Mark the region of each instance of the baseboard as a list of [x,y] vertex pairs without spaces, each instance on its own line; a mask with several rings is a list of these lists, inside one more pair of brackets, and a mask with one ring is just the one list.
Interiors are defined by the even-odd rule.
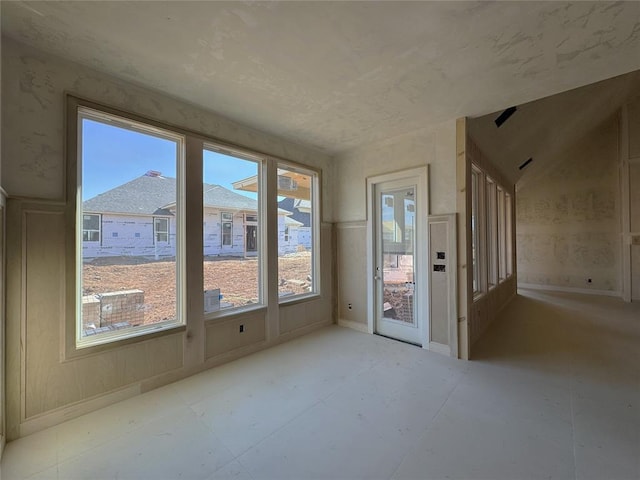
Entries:
[[436,342],[429,342],[428,350],[436,353],[441,354],[448,356],[450,356],[451,352],[450,346]]
[[338,319],[338,325],[342,327],[348,328],[364,333],[368,333],[368,326],[369,325],[358,322],[356,322],[344,319]]
[[571,293],[617,297],[622,297],[622,293],[618,291],[587,289],[572,287],[566,287],[550,285],[544,285],[520,283],[516,286],[519,290],[521,288],[525,289],[547,291],[552,291],[566,293]]
[[97,410],[113,404],[133,397],[141,393],[141,389],[140,384],[135,384],[112,392],[75,403],[35,416],[22,422],[19,427],[19,437],[23,437],[39,431],[59,424],[63,422]]
[[[20,438],[78,417],[171,383],[181,380],[189,376],[275,346],[305,335],[333,324],[330,319],[301,327],[280,335],[276,340],[269,342],[261,342],[243,347],[209,358],[192,370],[188,371],[181,369],[167,372],[114,391],[52,410],[25,420],[19,425],[18,438]],[[0,436],[3,446],[4,438]],[[0,444],[0,458],[2,447]]]
[[267,348],[284,343],[296,338],[306,335],[315,331],[333,324],[332,320],[328,319],[293,329],[282,333],[275,339],[268,344]]
[[213,356],[205,358],[205,361],[188,369],[172,371],[142,382],[142,394],[169,384],[177,382],[189,377],[234,361],[273,347],[302,336],[332,324],[332,321],[322,321],[296,329],[282,335],[271,341],[263,341],[241,347]]

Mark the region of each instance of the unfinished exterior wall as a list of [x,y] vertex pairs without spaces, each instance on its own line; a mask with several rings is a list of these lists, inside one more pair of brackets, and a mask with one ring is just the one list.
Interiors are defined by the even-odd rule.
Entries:
[[222,246],[221,210],[206,208],[204,215],[203,232],[204,254],[214,256],[246,256],[245,239],[245,215],[242,213],[237,213],[233,215],[232,239],[232,245]]
[[301,249],[311,250],[312,242],[311,227],[302,227],[291,225],[288,226],[288,236],[287,234],[286,215],[278,215],[278,255],[284,255],[297,252]]
[[518,281],[521,286],[546,287],[619,295],[620,289],[620,258],[617,150],[618,123],[616,118],[611,118],[595,131],[561,154],[544,174],[528,181],[518,191],[516,200],[517,214],[517,249]]
[[[175,217],[169,217],[169,242],[154,242],[154,216],[144,216],[109,214],[101,214],[101,226],[100,241],[83,241],[83,258],[88,259],[113,256],[139,256],[149,258],[163,258],[175,256],[176,239],[176,222]],[[221,215],[219,210],[207,209],[204,216],[203,229],[204,254],[213,256],[251,256],[251,252],[247,255],[245,247],[245,216],[242,212],[233,214],[232,245],[222,245],[221,222]],[[280,241],[280,254],[296,252],[300,244],[305,248],[310,248],[311,244],[310,228],[304,226],[301,232],[298,228],[290,227],[291,233],[289,242]],[[284,240],[285,215],[278,215],[279,236]]]
[[176,226],[175,217],[169,218],[169,242],[155,242],[153,223],[155,217],[151,216],[119,215],[111,214],[101,214],[101,226],[100,239],[96,241],[83,241],[82,252],[83,258],[88,259],[99,257],[120,256],[141,256],[151,258],[162,258],[175,256],[175,238]]

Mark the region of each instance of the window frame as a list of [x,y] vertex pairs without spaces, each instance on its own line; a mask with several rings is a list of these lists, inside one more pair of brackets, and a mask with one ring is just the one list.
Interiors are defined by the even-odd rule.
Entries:
[[513,204],[512,195],[505,191],[505,217],[506,227],[505,231],[506,235],[506,279],[510,278],[513,273]]
[[[242,218],[243,236],[247,225],[256,226],[258,238],[256,251],[258,259],[258,302],[250,305],[240,305],[209,312],[205,312],[203,303],[204,321],[212,321],[247,312],[263,309],[267,307],[268,278],[266,265],[268,252],[266,235],[267,227],[267,216],[265,207],[266,187],[266,171],[267,157],[263,155],[238,147],[233,147],[208,140],[202,143],[202,151],[207,150],[240,159],[256,163],[257,171],[255,180],[258,184],[257,209],[256,213],[244,214]],[[233,221],[235,213],[228,210],[220,210],[220,243],[221,249],[230,245],[222,245],[223,237],[222,233],[223,223],[229,220],[223,220],[225,214],[231,215],[231,239],[233,239]],[[247,216],[254,216],[255,220],[247,220]],[[204,169],[204,152],[202,166]],[[200,180],[204,183],[204,175]]]
[[481,282],[482,275],[480,273],[482,270],[480,266],[481,253],[480,248],[481,225],[480,216],[480,184],[482,180],[482,172],[475,168],[471,168],[471,246],[472,252],[471,256],[472,260],[473,275],[472,288],[473,296],[476,297],[483,293],[483,282]]
[[[471,296],[474,302],[495,289],[495,287],[501,285],[513,275],[513,244],[514,240],[513,217],[513,200],[515,193],[513,187],[504,187],[509,184],[498,172],[490,168],[485,171],[485,167],[472,161],[470,164],[471,174],[469,178],[469,200],[471,207],[471,211],[468,217],[471,229],[471,244],[468,248],[480,252],[476,265],[472,265],[472,286],[475,281],[478,288],[473,288]],[[478,240],[474,236],[474,218],[477,206]],[[478,200],[474,199],[474,190],[478,190]]]
[[[221,232],[221,247],[233,247],[233,229],[234,223],[233,219],[234,217],[233,213],[221,211],[221,220],[220,224]],[[224,229],[226,224],[231,225],[228,234],[228,239],[229,243],[225,243],[225,233]],[[225,215],[229,215],[231,219],[225,219]]]
[[[83,213],[83,218],[82,239],[82,243],[102,244],[102,214],[96,213]],[[98,216],[98,230],[92,229],[84,229],[84,221],[86,216]],[[84,240],[84,232],[96,232],[97,230],[98,236],[98,240]]]
[[498,223],[498,282],[499,284],[505,281],[507,277],[506,274],[506,228],[505,219],[506,215],[505,200],[505,191],[502,187],[498,186],[497,191],[497,201]]
[[497,192],[499,187],[495,181],[486,174],[486,211],[487,233],[487,238],[486,242],[487,246],[487,284],[488,290],[495,288],[498,284],[498,220]]
[[[74,268],[69,269],[69,283],[74,286],[68,293],[74,311],[65,333],[65,354],[69,358],[148,339],[156,335],[170,333],[177,330],[183,330],[186,326],[185,280],[186,276],[185,243],[186,239],[185,224],[185,172],[185,150],[186,136],[180,131],[123,112],[69,96],[67,105],[69,126],[68,143],[77,145],[75,149],[69,149],[69,153],[74,156],[69,160],[67,198],[68,214],[75,219],[72,229],[73,241],[67,243],[73,252],[70,256],[75,263]],[[83,336],[82,313],[83,228],[83,224],[82,193],[82,159],[83,123],[84,119],[176,142],[176,244],[175,248],[176,266],[176,319],[145,325],[133,326],[129,328],[114,330],[90,336]],[[160,217],[154,217],[154,244],[155,242],[155,219]],[[101,240],[103,235],[101,228]]]
[[[63,276],[66,286],[64,308],[66,314],[61,325],[62,341],[62,361],[68,361],[163,337],[185,333],[189,322],[203,322],[205,328],[210,324],[250,312],[266,312],[268,302],[276,307],[316,300],[322,293],[322,272],[320,267],[322,252],[320,246],[322,211],[322,169],[231,143],[190,129],[151,119],[135,113],[67,93],[65,108],[66,125],[65,140],[66,180],[64,184],[64,214],[67,221]],[[77,273],[82,268],[81,253],[82,238],[78,224],[82,210],[78,208],[79,188],[83,177],[78,164],[81,158],[78,139],[82,136],[82,126],[77,113],[82,109],[90,110],[105,118],[116,117],[128,124],[142,124],[147,129],[169,133],[181,138],[180,152],[183,161],[178,165],[182,173],[179,194],[183,200],[176,213],[180,220],[170,230],[180,229],[181,240],[176,247],[184,259],[176,275],[185,294],[176,296],[180,302],[177,316],[183,320],[180,324],[168,325],[156,324],[128,329],[127,335],[102,334],[103,341],[88,345],[79,346],[76,341],[81,328],[81,299],[77,292],[81,287]],[[262,223],[258,226],[260,251],[260,304],[218,311],[215,315],[203,316],[190,307],[187,319],[187,294],[201,299],[202,278],[194,275],[203,259],[203,234],[199,238],[191,232],[203,232],[192,215],[186,216],[185,211],[188,203],[190,210],[197,202],[202,203],[202,191],[197,188],[198,183],[202,184],[202,170],[197,168],[202,158],[193,148],[213,148],[256,161],[259,166],[259,179],[261,187],[258,203]],[[277,273],[277,166],[314,175],[313,199],[313,235],[311,240],[314,256],[312,267],[315,291],[283,299],[278,298]],[[186,248],[190,252],[198,250],[199,244],[200,253],[186,255]],[[267,264],[276,267],[274,271],[267,271]],[[101,239],[105,233],[101,227]]]
[[[154,240],[154,244],[162,244],[166,243],[167,245],[171,245],[170,238],[170,217],[165,217],[153,216]],[[157,229],[158,221],[164,221],[166,225],[166,230],[164,231]],[[166,234],[166,240],[159,240],[157,236],[161,234]]]
[[[284,305],[321,296],[321,269],[320,234],[322,210],[320,193],[321,179],[321,172],[311,168],[302,166],[282,160],[277,160],[275,165],[277,177],[280,177],[279,170],[285,170],[303,175],[311,176],[310,187],[310,205],[311,245],[312,250],[311,269],[312,287],[310,292],[300,294],[281,297],[278,290],[278,305]],[[274,199],[277,209],[278,198],[277,191],[280,183],[276,183],[276,194]],[[277,263],[279,279],[279,260],[280,256],[278,253],[278,261]],[[276,253],[278,252],[279,244],[279,237],[276,246]]]

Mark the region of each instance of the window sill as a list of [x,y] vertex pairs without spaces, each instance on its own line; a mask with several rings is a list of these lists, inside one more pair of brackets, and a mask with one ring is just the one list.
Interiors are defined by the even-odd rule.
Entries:
[[260,304],[254,304],[254,305],[232,308],[225,310],[219,310],[219,311],[206,314],[204,318],[205,324],[213,323],[219,320],[242,315],[249,313],[256,313],[262,311],[266,313],[267,309],[266,305]]
[[318,293],[310,293],[308,294],[303,294],[287,297],[281,297],[279,301],[279,306],[287,306],[291,305],[320,299],[321,295]]
[[65,357],[63,361],[73,360],[134,344],[140,343],[165,336],[181,333],[186,331],[186,324],[179,324],[172,323],[165,325],[148,326],[136,330],[124,333],[101,336],[94,341],[85,341],[79,345],[67,346]]

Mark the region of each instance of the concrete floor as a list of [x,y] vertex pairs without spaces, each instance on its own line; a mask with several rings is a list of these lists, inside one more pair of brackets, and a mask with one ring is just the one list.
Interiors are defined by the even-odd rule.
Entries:
[[613,298],[521,291],[477,345],[475,362],[458,361],[385,338],[368,335],[335,326],[120,403],[8,444],[2,464],[2,479],[213,479],[222,478],[249,479],[367,478],[422,479],[430,478],[475,479],[636,479],[640,477],[640,305],[625,304]]

